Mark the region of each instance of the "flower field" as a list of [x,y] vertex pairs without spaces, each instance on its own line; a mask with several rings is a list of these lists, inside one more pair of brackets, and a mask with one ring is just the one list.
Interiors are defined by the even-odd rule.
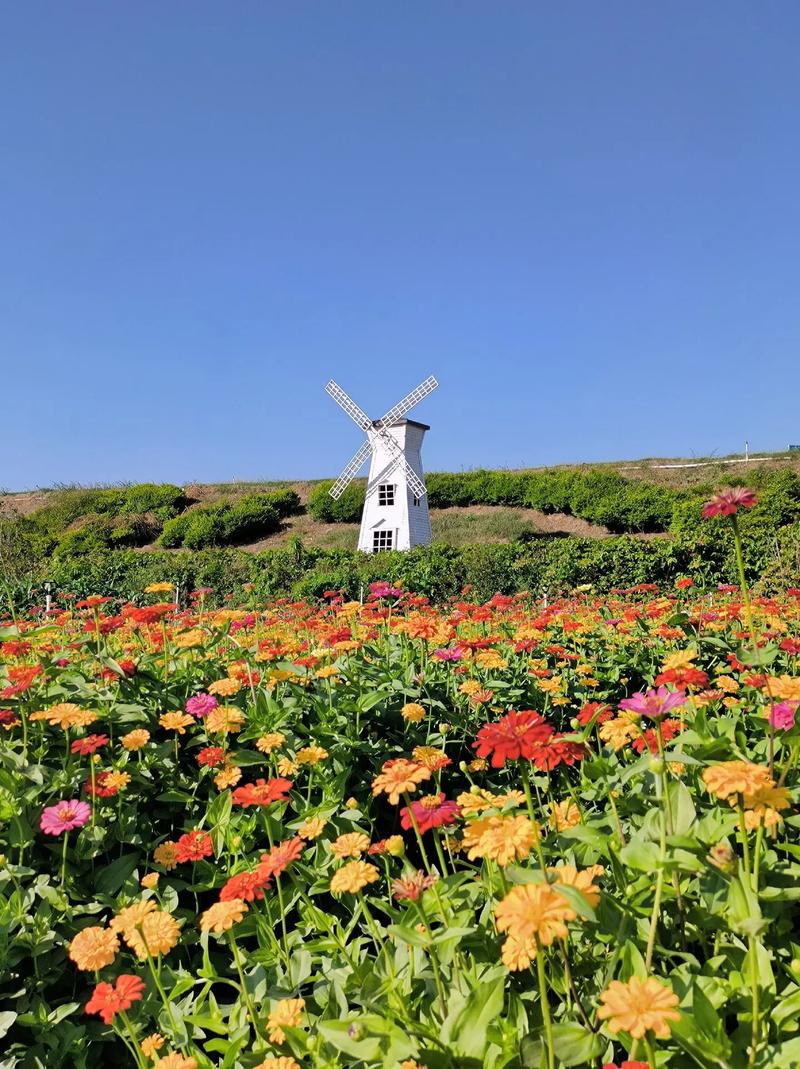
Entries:
[[[669,591],[641,586],[600,598],[586,593],[547,604],[525,594],[477,604],[464,597],[441,606],[387,584],[374,584],[364,605],[330,594],[323,603],[281,601],[217,609],[202,590],[183,611],[170,601],[171,584],[150,586],[135,606],[95,596],[43,615],[5,620],[0,634],[0,1067],[122,1066],[163,1069],[321,1069],[339,1066],[446,1069],[577,1066],[787,1068],[800,1064],[800,878],[796,712],[800,703],[800,589],[772,598],[751,598],[740,585],[700,592],[686,579]],[[750,502],[738,491],[715,509],[732,520]]]

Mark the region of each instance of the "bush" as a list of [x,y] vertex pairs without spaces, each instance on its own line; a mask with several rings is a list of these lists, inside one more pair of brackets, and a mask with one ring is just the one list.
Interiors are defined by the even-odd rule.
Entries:
[[159,539],[159,544],[168,548],[177,548],[183,544],[183,540],[191,522],[193,516],[193,512],[186,512],[164,523],[163,529]]
[[273,495],[260,495],[254,494],[243,498],[234,505],[221,507],[220,512],[224,544],[236,544],[255,540],[273,533],[280,528],[280,516],[273,503]]
[[301,507],[301,503],[299,495],[294,491],[288,488],[270,492],[265,495],[265,499],[275,510],[280,518],[284,518],[300,511]]
[[333,480],[327,480],[316,485],[309,495],[308,510],[311,515],[320,522],[331,523],[359,523],[363,509],[366,490],[364,484],[351,482],[339,498],[335,499],[330,496],[329,490],[334,484]]
[[124,493],[124,498],[118,511],[125,514],[140,514],[148,512],[157,513],[161,519],[166,519],[174,515],[186,507],[188,501],[183,489],[175,485],[146,483],[131,486]]

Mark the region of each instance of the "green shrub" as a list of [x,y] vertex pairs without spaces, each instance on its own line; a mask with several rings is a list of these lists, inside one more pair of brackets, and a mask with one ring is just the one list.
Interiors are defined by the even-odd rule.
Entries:
[[222,506],[219,512],[222,528],[224,544],[236,544],[255,540],[273,533],[280,529],[280,515],[272,503],[272,495],[262,495],[254,494],[243,498],[232,506]]
[[157,513],[163,520],[175,515],[187,505],[187,499],[183,489],[175,485],[146,483],[131,486],[124,491],[124,498],[120,506],[119,511],[126,514],[140,514],[148,512]]
[[332,480],[327,480],[316,485],[309,495],[307,510],[318,521],[328,523],[356,523],[360,521],[365,499],[365,485],[351,482],[338,499],[331,498],[329,491],[334,484]]
[[190,519],[183,535],[182,544],[186,549],[201,549],[209,547],[223,545],[225,541],[224,514],[226,510],[226,506],[209,506],[204,508],[194,510],[189,513]]
[[284,518],[300,511],[301,507],[301,501],[299,495],[294,491],[288,488],[270,492],[264,496],[266,500],[275,510],[280,518]]
[[76,556],[83,556],[103,551],[110,547],[113,528],[111,521],[107,517],[95,516],[90,518],[79,527],[65,532],[58,541],[53,552],[55,557]]
[[168,548],[176,548],[182,545],[186,533],[193,517],[193,512],[187,512],[165,522],[159,540],[159,544]]

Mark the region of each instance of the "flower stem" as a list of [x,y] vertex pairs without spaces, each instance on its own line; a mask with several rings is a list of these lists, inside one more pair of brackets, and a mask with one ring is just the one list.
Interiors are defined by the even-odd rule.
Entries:
[[555,1060],[553,1043],[552,1024],[546,984],[542,947],[537,935],[536,940],[536,957],[537,973],[543,1021],[545,1037],[547,1049],[548,1069],[555,1069]]
[[650,972],[654,950],[663,892],[666,855],[666,812],[662,798],[664,787],[664,775],[662,770],[656,777],[656,790],[660,813],[660,836],[658,869],[656,881],[655,894],[651,915],[645,959],[646,973]]
[[239,951],[238,945],[232,929],[228,929],[228,936],[234,960],[239,977],[241,991],[254,1030],[257,1036],[262,1039],[264,1038],[259,1027],[254,1006],[250,995],[247,988]]

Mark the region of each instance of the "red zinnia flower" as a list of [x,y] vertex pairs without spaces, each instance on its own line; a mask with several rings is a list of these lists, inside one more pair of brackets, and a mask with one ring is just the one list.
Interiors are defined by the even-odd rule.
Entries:
[[549,739],[535,746],[531,759],[535,766],[542,771],[550,771],[562,764],[571,765],[585,757],[585,749],[581,744],[571,741],[564,741],[561,735],[554,735]]
[[[642,754],[646,745],[652,754],[657,754],[659,749],[658,742],[657,733],[655,729],[647,729],[644,733],[644,737],[637,737],[632,740],[632,744],[637,753]],[[661,724],[661,730],[663,742],[666,743],[682,730],[682,726],[679,720],[664,720]]]
[[122,974],[116,980],[114,985],[104,982],[97,984],[91,998],[85,1007],[85,1013],[90,1014],[99,1014],[107,1025],[111,1024],[116,1013],[128,1009],[134,1002],[142,999],[145,985],[139,977],[128,974]]
[[702,670],[688,666],[683,668],[671,669],[661,673],[655,679],[656,686],[670,683],[678,687],[686,687],[691,686],[704,689],[708,682],[708,675]]
[[71,752],[83,755],[92,755],[100,748],[108,743],[109,739],[107,735],[95,735],[93,734],[81,739],[76,739],[71,746]]
[[704,505],[702,513],[703,518],[708,518],[719,516],[735,515],[740,508],[751,508],[756,504],[757,500],[755,493],[751,490],[739,487],[735,487],[721,492],[713,497]]
[[115,786],[106,786],[106,778],[109,774],[107,771],[97,773],[93,786],[91,776],[84,782],[83,787],[84,792],[91,796],[100,798],[113,797],[119,792],[119,788]]
[[602,724],[613,717],[613,712],[610,706],[604,703],[598,702],[589,702],[582,707],[577,717],[578,723],[582,726],[586,726],[596,716],[595,723],[598,725]]
[[287,868],[289,864],[300,857],[306,844],[298,836],[275,845],[268,853],[261,856],[260,862],[256,871],[260,871],[262,876],[279,875]]
[[246,784],[232,791],[232,801],[246,808],[252,805],[266,806],[276,801],[288,801],[288,796],[287,792],[291,789],[293,781],[283,778],[275,778],[268,781],[259,778],[255,784]]
[[8,679],[8,684],[0,693],[0,699],[9,699],[15,697],[29,689],[37,677],[43,674],[42,666],[12,666],[7,669]]
[[531,761],[537,745],[548,740],[553,733],[551,725],[535,711],[526,710],[518,712],[512,711],[496,722],[484,725],[479,731],[477,739],[472,745],[480,758],[485,758],[491,754],[491,765],[495,768],[502,767],[507,759],[517,759],[521,757]]
[[406,830],[412,828],[415,821],[421,834],[432,828],[439,827],[451,824],[457,821],[461,812],[459,805],[453,801],[447,801],[444,792],[436,795],[431,795],[412,802],[410,807],[404,807],[401,811],[401,826]]
[[176,858],[178,862],[198,861],[213,855],[213,847],[211,837],[208,832],[200,830],[194,830],[181,836],[176,843]]
[[230,878],[221,889],[219,897],[221,902],[233,899],[241,899],[248,902],[257,899],[264,899],[264,890],[269,884],[271,878],[270,873],[260,866],[255,871],[240,873]]
[[197,755],[196,759],[198,764],[210,767],[216,767],[224,763],[226,754],[224,748],[213,746],[202,749]]

